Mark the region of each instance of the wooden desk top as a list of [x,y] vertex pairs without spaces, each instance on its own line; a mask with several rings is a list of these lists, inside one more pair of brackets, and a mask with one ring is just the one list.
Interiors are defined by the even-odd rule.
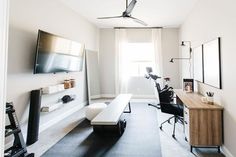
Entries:
[[179,99],[183,102],[186,107],[187,105],[187,108],[192,109],[202,109],[219,110],[223,110],[223,107],[219,105],[216,104],[212,105],[204,103],[201,101],[201,97],[202,97],[204,96],[200,94],[195,92],[191,93],[186,93],[188,92],[183,91],[183,89],[174,89],[175,94],[177,95]]

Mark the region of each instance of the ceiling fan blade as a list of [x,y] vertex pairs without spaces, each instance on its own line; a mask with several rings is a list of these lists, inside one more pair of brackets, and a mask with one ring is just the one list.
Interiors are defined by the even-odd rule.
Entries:
[[116,18],[120,18],[124,16],[113,16],[111,17],[99,17],[96,19],[107,19]]
[[141,20],[130,16],[129,18],[133,19],[134,21],[145,26],[149,25],[148,24]]
[[126,14],[129,15],[130,15],[137,1],[138,0],[132,0],[128,6],[127,7],[125,11]]

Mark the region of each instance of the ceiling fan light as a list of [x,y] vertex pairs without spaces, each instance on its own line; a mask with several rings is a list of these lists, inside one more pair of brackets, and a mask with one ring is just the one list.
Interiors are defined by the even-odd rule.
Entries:
[[140,24],[144,26],[148,26],[147,25],[144,21],[138,19],[131,16],[131,13],[133,10],[137,1],[138,0],[132,0],[128,5],[128,0],[126,0],[126,9],[122,14],[121,16],[105,17],[100,17],[97,19],[108,19],[115,18],[119,18],[123,17],[123,19],[127,19],[130,18],[134,20],[135,22]]

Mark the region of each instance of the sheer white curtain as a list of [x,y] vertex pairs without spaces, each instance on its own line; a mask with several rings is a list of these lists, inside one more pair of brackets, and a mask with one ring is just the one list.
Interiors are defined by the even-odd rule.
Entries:
[[[163,65],[162,48],[161,33],[161,29],[152,29],[152,42],[154,47],[155,61],[155,66],[156,70],[155,72],[158,76],[163,77]],[[161,87],[163,86],[163,82],[162,80],[164,79],[159,79],[158,82],[160,83]]]
[[[115,88],[116,90],[116,94],[125,93],[129,92],[128,91],[128,82],[130,78],[129,79],[130,76],[128,72],[128,65],[129,65],[128,61],[127,54],[125,55],[124,45],[128,43],[127,30],[125,29],[116,29],[115,32],[115,41],[116,53],[115,51],[116,57],[116,72],[115,70],[116,78]],[[144,41],[147,40],[147,41],[152,43],[154,52],[154,58],[155,67],[152,68],[156,71],[153,72],[162,77],[163,75],[162,56],[161,37],[161,29],[151,29],[153,30],[147,30],[151,32],[150,33],[148,39],[147,36],[143,36],[144,39],[140,39]],[[157,81],[159,82],[162,87],[163,85],[163,80],[162,82],[161,79]]]
[[123,46],[127,41],[127,34],[125,29],[116,29],[115,32],[115,45],[116,53],[115,51],[116,57],[115,55],[116,61],[116,72],[115,70],[116,78],[115,76],[116,80],[115,87],[116,91],[116,95],[117,95],[121,93],[127,93],[127,84],[128,78],[126,78],[125,69],[124,65],[125,65],[124,61],[125,61],[122,51],[123,51]]
[[[163,77],[163,63],[162,50],[161,29],[152,29],[152,41],[154,48],[155,60],[155,64],[156,70],[155,72],[158,76]],[[159,86],[163,87],[163,79],[158,79],[157,82],[161,85]],[[157,90],[154,84],[155,90],[154,88],[155,95],[157,98],[157,99],[159,103],[159,97],[157,93]]]

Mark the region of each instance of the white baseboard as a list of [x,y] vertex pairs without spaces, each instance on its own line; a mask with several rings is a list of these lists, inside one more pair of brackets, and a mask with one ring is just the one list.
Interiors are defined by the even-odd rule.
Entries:
[[115,98],[117,96],[114,94],[101,94],[101,98]]
[[134,95],[133,94],[132,99],[156,99],[155,95]]
[[101,98],[101,95],[94,95],[89,97],[92,99],[96,99]]
[[[155,95],[134,95],[133,94],[132,99],[134,98],[135,99],[156,99]],[[101,98],[114,98],[117,96],[114,94],[101,94]]]
[[234,157],[228,149],[223,145],[221,148],[222,151],[226,157]]

